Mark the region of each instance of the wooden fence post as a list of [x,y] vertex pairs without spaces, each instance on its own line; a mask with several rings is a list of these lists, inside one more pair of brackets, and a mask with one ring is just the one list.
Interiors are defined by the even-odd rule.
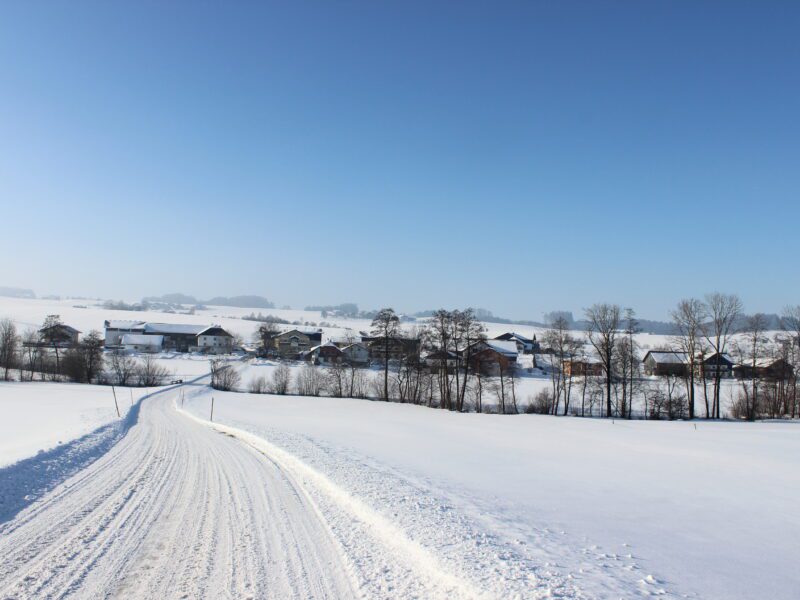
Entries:
[[114,398],[115,405],[118,418],[121,416],[120,413],[114,386],[112,384],[112,391]]

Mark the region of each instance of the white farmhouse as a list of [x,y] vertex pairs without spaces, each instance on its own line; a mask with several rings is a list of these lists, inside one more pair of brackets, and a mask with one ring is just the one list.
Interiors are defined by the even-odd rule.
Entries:
[[227,354],[231,352],[233,348],[233,336],[220,326],[212,325],[197,333],[197,344],[199,351],[211,354]]

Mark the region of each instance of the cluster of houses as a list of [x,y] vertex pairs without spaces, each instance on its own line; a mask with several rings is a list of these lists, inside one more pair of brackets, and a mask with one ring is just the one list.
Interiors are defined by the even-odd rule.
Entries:
[[644,371],[646,375],[655,376],[688,376],[693,363],[696,377],[714,378],[718,372],[722,378],[735,377],[741,379],[750,379],[755,377],[762,379],[788,379],[793,373],[793,367],[786,360],[779,358],[758,358],[755,362],[755,366],[751,363],[735,364],[729,355],[720,353],[698,354],[692,362],[686,353],[666,350],[650,350],[643,358]]
[[105,347],[109,349],[122,350],[131,352],[152,353],[164,351],[185,352],[200,352],[210,354],[228,354],[234,350],[234,337],[219,325],[198,325],[155,323],[138,321],[106,320],[104,324],[105,338]]
[[[360,332],[337,338],[332,336],[323,343],[321,330],[306,331],[292,329],[273,336],[262,354],[283,359],[305,360],[317,365],[349,364],[355,366],[365,366],[390,360],[416,360],[432,370],[453,369],[467,356],[472,370],[492,374],[516,366],[519,355],[545,353],[534,335],[531,339],[515,332],[507,332],[490,339],[476,341],[460,353],[433,349],[424,352],[419,339],[396,337],[387,339]],[[154,353],[164,351],[227,354],[236,350],[234,336],[218,325],[198,325],[115,320],[106,320],[104,343],[107,349],[139,353]],[[649,350],[642,359],[644,374],[650,376],[688,376],[693,364],[696,377],[713,378],[717,372],[723,377],[774,379],[785,379],[793,375],[793,366],[781,358],[759,358],[752,364],[735,364],[728,354],[698,354],[692,362],[685,353],[671,350]],[[60,323],[40,329],[40,338],[48,340],[48,345],[68,348],[78,343],[81,332],[67,324]],[[562,363],[566,376],[603,376],[603,365],[598,359],[585,357],[568,359]]]
[[[416,360],[433,370],[455,367],[461,358],[453,351],[433,350],[424,353],[419,339],[400,337],[387,338],[371,336],[363,332],[339,338],[330,338],[323,344],[321,331],[310,332],[293,329],[271,337],[271,347],[266,350],[267,354],[286,359],[305,360],[318,365],[350,364],[356,366],[366,366],[372,363],[382,363],[386,360]],[[483,372],[492,372],[515,365],[519,354],[532,354],[539,350],[538,341],[515,333],[505,333],[493,339],[477,341],[463,354],[469,356],[470,367]]]

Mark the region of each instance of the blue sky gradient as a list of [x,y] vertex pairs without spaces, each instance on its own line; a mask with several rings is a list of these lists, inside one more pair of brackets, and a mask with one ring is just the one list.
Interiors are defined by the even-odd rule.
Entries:
[[539,319],[546,310],[565,309],[576,312],[598,300],[633,306],[643,317],[662,318],[680,298],[714,290],[738,292],[750,311],[775,311],[800,299],[797,264],[800,175],[800,4],[791,2],[661,2],[355,3],[5,2],[0,5],[0,188],[5,226],[0,245],[4,260],[0,284],[32,287],[38,292],[129,298],[177,290],[201,296],[255,293],[292,306],[353,301],[366,308],[390,305],[402,310],[479,305],[504,316]]

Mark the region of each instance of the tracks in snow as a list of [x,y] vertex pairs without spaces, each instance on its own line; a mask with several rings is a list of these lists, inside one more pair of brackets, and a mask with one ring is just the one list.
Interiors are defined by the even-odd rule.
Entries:
[[440,571],[435,561],[382,520],[335,489],[326,488],[326,482],[301,463],[254,437],[221,427],[214,429],[174,410],[175,392],[144,400],[138,422],[111,450],[0,527],[0,598],[233,598],[474,597],[480,595],[455,577]]

